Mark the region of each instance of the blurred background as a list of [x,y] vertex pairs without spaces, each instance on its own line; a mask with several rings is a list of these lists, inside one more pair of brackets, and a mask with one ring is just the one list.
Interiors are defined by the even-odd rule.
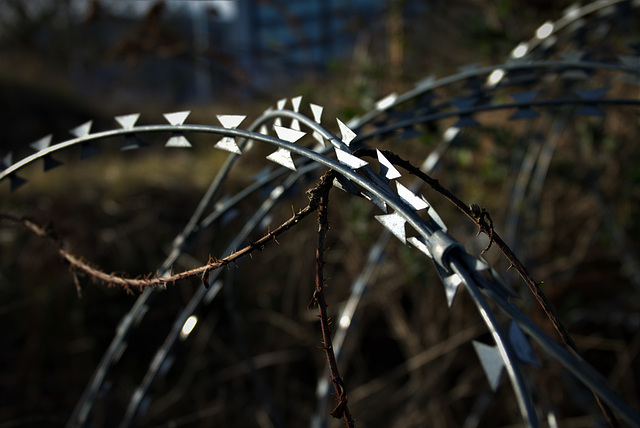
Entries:
[[[28,145],[50,133],[56,143],[70,137],[69,129],[92,119],[94,131],[117,128],[113,116],[141,112],[140,124],[165,123],[162,113],[191,109],[187,123],[218,124],[217,114],[247,114],[245,126],[280,99],[301,95],[304,101],[323,105],[326,126],[369,112],[386,94],[406,92],[424,77],[456,75],[461,67],[500,65],[545,22],[560,18],[573,1],[465,0],[252,0],[206,1],[0,0],[0,159],[11,152],[15,161],[34,152]],[[511,229],[510,240],[543,288],[591,362],[635,409],[640,408],[640,306],[637,262],[640,168],[637,107],[612,106],[605,117],[570,117],[559,130],[556,109],[528,121],[509,121],[512,111],[483,114],[463,143],[453,147],[434,176],[468,202],[488,208],[499,233],[506,230],[513,187],[525,154],[521,141],[555,139],[555,153],[541,197],[523,209],[522,224]],[[316,384],[325,364],[315,312],[306,309],[313,287],[316,221],[309,219],[272,246],[224,274],[224,281],[235,283],[200,310],[198,328],[173,351],[173,364],[154,386],[134,426],[307,426],[316,412]],[[462,293],[450,311],[432,265],[413,251],[392,241],[359,308],[357,325],[346,341],[342,372],[358,426],[520,426],[512,391],[505,380],[493,396],[469,341],[489,339],[470,300]],[[164,150],[160,136],[146,149],[123,153],[105,143],[101,155],[81,162],[73,149],[58,156],[65,166],[43,173],[39,164],[20,172],[29,182],[14,193],[0,182],[1,211],[51,224],[73,252],[105,270],[135,277],[156,271],[226,157],[208,136],[192,135],[193,150]],[[0,223],[0,318],[5,326],[0,335],[0,426],[64,426],[121,320],[137,297],[84,279],[83,298],[78,298],[72,276],[48,243],[15,226]],[[177,314],[201,284],[193,279],[159,292],[146,316],[132,331],[127,350],[108,376],[87,426],[118,425],[131,397]],[[367,203],[333,190],[327,271],[330,308],[341,308],[381,229]],[[535,401],[558,416],[560,426],[602,426],[602,417],[589,392],[552,361],[539,355],[544,368],[529,371]],[[581,47],[595,61],[614,62],[617,55],[638,56],[638,10],[629,8],[625,18],[584,36]],[[174,267],[175,271],[193,267],[221,254],[242,220],[208,229]],[[381,140],[379,144],[420,165],[453,122],[444,120],[419,129],[421,135],[399,142]],[[455,237],[477,255],[486,244],[466,220],[436,195],[428,193]],[[620,81],[603,72],[572,80],[583,88],[610,88],[607,96],[640,100],[639,85]],[[264,151],[244,155],[223,190],[231,195],[250,183],[265,166]],[[486,257],[524,295],[522,309],[556,339],[545,318],[494,247]],[[306,203],[304,191],[316,182],[311,175],[273,213],[263,230],[278,225]],[[564,98],[569,84],[546,83],[546,97]],[[462,84],[441,89],[440,99],[451,98],[465,90]],[[573,38],[548,57],[554,59],[575,48]],[[258,194],[237,208],[250,213],[259,201]]]
[[2,117],[2,128],[16,133],[3,140],[2,153],[14,149],[14,141],[35,139],[86,118],[95,119],[128,111],[162,112],[182,105],[195,111],[214,108],[258,111],[285,96],[320,94],[323,88],[333,88],[329,104],[368,111],[375,101],[389,93],[410,87],[414,82],[430,74],[450,74],[459,67],[475,63],[502,63],[515,44],[531,36],[539,24],[558,16],[570,2],[535,1],[527,2],[410,1],[406,0],[302,1],[127,1],[109,2],[76,0],[32,1],[2,0],[2,102],[8,113]]

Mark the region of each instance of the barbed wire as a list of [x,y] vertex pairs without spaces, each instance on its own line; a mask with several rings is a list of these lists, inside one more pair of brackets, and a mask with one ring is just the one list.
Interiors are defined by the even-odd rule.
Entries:
[[[431,171],[464,128],[480,123],[473,115],[491,111],[517,109],[511,119],[535,119],[545,108],[574,106],[573,113],[602,116],[602,109],[611,106],[640,106],[640,100],[629,98],[604,98],[609,88],[571,89],[577,96],[563,96],[542,100],[536,99],[543,89],[512,93],[513,102],[490,104],[494,94],[522,84],[521,75],[528,73],[535,78],[524,79],[526,84],[538,83],[546,76],[559,76],[577,72],[603,71],[621,73],[629,81],[638,82],[640,57],[621,55],[617,64],[572,59],[564,61],[540,61],[525,58],[538,47],[550,49],[550,37],[573,22],[599,10],[633,2],[611,1],[569,11],[560,21],[550,25],[545,34],[517,47],[512,55],[521,61],[464,72],[438,81],[431,79],[419,83],[415,89],[399,96],[394,94],[379,101],[375,110],[346,124],[337,120],[340,138],[321,124],[322,107],[311,103],[307,108],[311,114],[300,113],[302,97],[291,98],[291,110],[286,109],[286,99],[254,121],[245,131],[237,128],[246,117],[231,115],[217,116],[222,126],[184,124],[190,112],[166,113],[165,118],[170,124],[137,126],[138,114],[116,117],[122,129],[91,133],[90,121],[71,131],[76,138],[52,145],[52,137],[48,136],[31,145],[37,152],[13,164],[11,153],[3,159],[0,181],[9,181],[11,190],[16,191],[28,181],[17,173],[29,164],[43,160],[45,172],[61,165],[53,154],[80,145],[83,160],[99,152],[93,143],[117,141],[113,137],[124,138],[123,151],[145,146],[139,136],[158,133],[171,133],[165,147],[191,147],[186,133],[214,134],[222,137],[215,147],[231,153],[183,230],[174,240],[170,254],[158,270],[158,283],[171,275],[171,267],[201,231],[222,217],[248,196],[271,185],[270,194],[251,215],[223,253],[229,254],[239,247],[282,200],[284,195],[306,175],[323,167],[336,171],[335,185],[349,193],[367,199],[384,213],[374,216],[386,230],[371,249],[367,264],[354,284],[347,304],[339,316],[334,338],[336,358],[340,358],[341,347],[352,324],[357,305],[388,238],[392,235],[432,259],[445,287],[449,308],[461,284],[467,290],[491,334],[495,345],[473,343],[492,388],[496,389],[502,372],[507,371],[523,421],[528,426],[539,426],[538,415],[520,368],[520,362],[536,364],[535,354],[525,337],[524,332],[598,395],[623,419],[633,425],[640,425],[639,415],[614,393],[603,378],[582,359],[565,350],[545,334],[510,299],[518,296],[484,260],[471,255],[447,233],[446,224],[428,200],[417,192],[419,187],[406,187],[398,181],[402,176],[383,152],[376,151],[378,171],[354,152],[377,139],[392,135],[398,139],[415,134],[416,126],[457,117],[457,122],[445,132],[441,144],[422,163],[422,170]],[[187,322],[204,302],[210,302],[222,290],[218,271],[205,270],[204,282],[213,286],[198,288],[190,301],[175,319],[168,335],[156,352],[142,381],[133,394],[121,425],[125,428],[133,423]],[[153,292],[147,287],[120,323],[115,336],[69,420],[68,426],[80,426],[86,423],[110,369],[125,351],[127,335],[149,309]],[[203,217],[240,156],[248,151],[253,143],[264,143],[277,149],[266,158],[282,168],[266,173],[216,207],[207,217]],[[475,85],[469,95],[432,105],[434,89],[485,78],[485,85]],[[503,331],[487,300],[505,312],[513,322],[507,333]],[[517,184],[518,194],[530,186],[531,166],[523,168]],[[322,408],[328,394],[325,381],[318,381],[318,409]],[[314,425],[321,426],[325,417],[318,412],[313,420]],[[533,182],[543,182],[544,168],[539,168]],[[268,135],[269,123],[277,137]],[[302,145],[308,135],[314,140]],[[289,126],[283,126],[283,120],[291,121]],[[524,198],[517,197],[515,207]],[[426,218],[417,213],[426,210]]]

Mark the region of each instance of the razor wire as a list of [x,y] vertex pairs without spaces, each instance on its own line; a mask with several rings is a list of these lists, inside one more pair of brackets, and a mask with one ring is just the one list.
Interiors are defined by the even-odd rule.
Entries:
[[[240,116],[219,116],[222,127],[184,124],[189,112],[166,113],[167,125],[135,126],[138,115],[120,116],[116,119],[123,129],[91,133],[89,122],[71,131],[77,138],[51,146],[51,135],[31,145],[37,152],[13,164],[11,154],[4,158],[0,181],[7,179],[13,191],[27,182],[16,172],[37,160],[43,160],[45,171],[61,165],[52,155],[71,146],[81,146],[83,160],[98,152],[92,142],[117,137],[125,137],[122,150],[143,147],[139,135],[171,132],[166,147],[190,147],[186,132],[209,133],[223,136],[215,147],[232,153],[183,231],[175,241],[170,255],[160,271],[160,277],[167,275],[170,267],[188,247],[187,242],[249,194],[288,174],[284,181],[273,189],[261,207],[229,246],[227,252],[244,241],[281,198],[285,191],[299,180],[301,175],[322,166],[334,169],[339,175],[338,186],[355,195],[367,198],[384,213],[375,217],[385,227],[387,236],[393,235],[406,245],[414,247],[432,259],[444,284],[450,307],[460,284],[468,290],[493,337],[496,346],[488,346],[475,341],[474,346],[493,389],[497,386],[501,372],[506,369],[511,380],[523,419],[530,426],[537,426],[537,416],[516,361],[534,363],[533,352],[518,328],[523,330],[569,370],[597,393],[631,424],[640,424],[637,414],[613,393],[598,374],[582,361],[569,354],[542,333],[508,298],[515,296],[511,290],[485,262],[470,255],[447,234],[446,225],[425,198],[396,181],[396,190],[390,187],[391,182],[400,177],[380,152],[378,158],[381,170],[376,172],[364,161],[352,155],[354,148],[391,133],[410,134],[415,132],[415,126],[457,117],[459,121],[445,133],[442,146],[425,160],[422,169],[431,170],[447,147],[465,127],[478,124],[473,114],[489,111],[516,109],[513,120],[538,117],[533,108],[573,105],[599,116],[600,106],[617,105],[639,106],[640,100],[604,97],[606,91],[601,88],[575,91],[577,96],[536,101],[539,91],[510,94],[515,102],[488,104],[493,92],[520,84],[515,77],[512,82],[508,76],[528,72],[539,78],[547,73],[559,74],[596,69],[620,72],[637,80],[639,57],[624,56],[617,65],[583,61],[533,61],[529,63],[515,63],[468,71],[437,82],[432,79],[419,83],[416,89],[400,96],[392,95],[380,101],[373,112],[345,124],[338,121],[341,137],[337,137],[320,124],[321,107],[310,105],[313,120],[299,112],[301,98],[292,99],[292,110],[284,110],[286,100],[281,100],[275,110],[268,111],[245,131],[236,128],[241,122]],[[199,220],[248,142],[258,142],[273,145],[277,150],[266,158],[286,168],[269,173],[220,205],[204,220]],[[147,311],[152,292],[146,289],[118,327],[116,337],[70,421],[70,426],[84,424],[109,367],[123,354],[127,333]],[[164,344],[158,350],[141,385],[134,393],[122,425],[127,426],[132,422],[186,321],[203,301],[214,297],[221,288],[217,285],[208,290],[201,287],[176,320]],[[435,106],[431,104],[431,93],[435,88],[485,76],[492,84],[482,91],[460,99],[452,99]],[[503,332],[493,316],[485,296],[506,312],[514,322],[507,335]],[[303,137],[299,124],[308,128],[322,145],[312,149],[295,144]],[[361,295],[370,271],[365,270],[354,286],[353,296]],[[427,99],[427,103],[412,107],[408,112],[393,111],[404,102]],[[363,133],[358,132],[384,112],[388,118],[377,123],[373,132]],[[339,326],[349,326],[355,310],[352,304],[339,320]],[[381,235],[380,246],[373,246],[370,261],[378,260],[383,244]],[[267,122],[271,122],[278,138],[269,137],[265,131]],[[586,8],[569,14],[575,21],[588,13]],[[487,282],[478,272],[491,271],[493,282]],[[502,75],[498,82],[489,80],[498,70]],[[600,9],[622,2],[601,2]],[[536,39],[527,45],[527,53],[536,47]],[[215,271],[208,280],[219,285]],[[416,214],[426,208],[428,220]],[[407,237],[407,225],[418,235]],[[290,127],[281,126],[284,119],[293,121]],[[336,160],[327,156],[332,149]],[[301,156],[295,163],[291,154]],[[552,26],[556,30],[568,24]]]
[[[536,331],[506,298],[515,296],[502,282],[477,284],[480,277],[471,273],[489,269],[488,265],[464,252],[461,245],[446,233],[446,225],[425,198],[415,194],[398,182],[395,194],[389,187],[390,178],[402,177],[378,151],[382,167],[380,172],[372,171],[366,162],[350,154],[348,147],[356,136],[342,123],[342,141],[299,113],[285,110],[267,114],[291,118],[310,126],[314,131],[322,134],[333,146],[338,162],[305,147],[296,146],[293,142],[246,131],[211,126],[179,124],[137,127],[125,130],[109,131],[85,135],[42,151],[27,161],[19,162],[3,174],[2,178],[11,176],[15,171],[36,159],[44,158],[59,149],[117,135],[172,131],[174,135],[169,139],[183,139],[186,131],[210,132],[223,135],[223,138],[238,137],[275,145],[282,157],[276,157],[277,163],[286,163],[294,169],[291,153],[303,156],[337,172],[351,184],[350,188],[355,185],[364,190],[363,194],[380,206],[393,209],[393,213],[379,215],[375,218],[394,235],[404,243],[415,247],[434,259],[438,271],[444,282],[450,306],[459,286],[463,284],[471,294],[496,342],[495,349],[479,344],[475,346],[492,385],[496,388],[500,373],[504,367],[510,376],[524,420],[531,426],[537,426],[535,411],[516,363],[516,355],[530,355],[533,351],[518,341],[519,351],[511,349],[513,345],[501,331],[484,299],[478,293],[480,289],[488,293],[495,302],[548,350],[583,381],[629,421],[638,422],[637,416],[612,392],[604,387],[601,379],[594,375],[592,369],[586,369],[564,351],[554,348],[552,340]],[[171,334],[152,362],[150,375],[145,377],[142,389],[135,390],[133,404],[123,422],[126,427],[135,414],[148,386],[168,354],[167,350],[177,338],[182,327],[199,302],[208,291],[203,287],[182,314],[177,319]],[[285,190],[282,185],[274,190],[264,209],[257,210],[256,216],[261,217]],[[278,134],[296,142],[302,132],[288,128],[276,127]],[[413,228],[420,235],[407,237],[405,225]],[[421,219],[415,212],[427,209],[429,220]],[[257,223],[250,223],[245,227],[251,232]],[[242,233],[237,235],[240,243],[248,234]],[[290,183],[297,181],[297,177],[292,176]],[[363,175],[355,173],[362,168]],[[496,366],[497,359],[504,361]],[[457,256],[449,260],[452,253]]]

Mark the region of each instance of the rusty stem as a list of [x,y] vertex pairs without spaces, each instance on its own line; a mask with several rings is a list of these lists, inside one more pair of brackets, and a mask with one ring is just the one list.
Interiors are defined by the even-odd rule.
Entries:
[[7,214],[0,214],[0,219],[15,223],[21,224],[37,235],[47,239],[55,245],[59,254],[70,266],[74,275],[74,281],[78,284],[75,274],[80,273],[88,275],[95,282],[102,283],[112,286],[119,286],[129,292],[133,289],[140,291],[149,287],[164,287],[177,281],[191,277],[198,276],[205,278],[208,272],[233,263],[239,258],[249,254],[256,250],[263,250],[265,245],[300,222],[304,218],[317,209],[317,201],[312,200],[309,205],[299,211],[277,228],[271,231],[258,240],[252,243],[222,259],[211,258],[205,265],[161,278],[149,276],[142,278],[128,278],[104,272],[82,260],[64,248],[64,244],[56,236],[52,230],[41,226],[31,219],[17,217]]
[[318,187],[308,192],[310,199],[318,201],[318,244],[316,250],[315,289],[313,295],[312,303],[316,304],[318,308],[322,334],[323,346],[322,346],[325,351],[331,376],[330,380],[333,386],[339,403],[331,413],[334,418],[343,418],[347,427],[354,427],[354,421],[348,409],[348,398],[345,389],[344,383],[340,375],[335,356],[332,344],[330,324],[327,312],[327,305],[324,294],[324,277],[323,277],[325,237],[329,229],[328,218],[328,200],[329,194],[332,184],[332,180],[326,175],[322,177]]

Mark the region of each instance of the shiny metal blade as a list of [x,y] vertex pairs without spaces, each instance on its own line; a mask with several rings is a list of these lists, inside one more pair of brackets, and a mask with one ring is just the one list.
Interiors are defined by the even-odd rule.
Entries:
[[348,166],[354,170],[363,167],[369,163],[345,151],[335,148],[334,147],[338,161],[343,164]]
[[296,168],[291,155],[290,151],[280,147],[277,151],[267,156],[267,159],[279,164],[296,172]]
[[346,125],[339,119],[336,119],[340,130],[341,136],[342,141],[348,146],[349,146],[351,142],[357,135]]
[[52,134],[50,134],[30,144],[30,147],[34,149],[35,151],[39,151],[47,148],[50,146],[52,139]]
[[406,235],[405,228],[406,220],[396,212],[391,214],[379,215],[375,217],[379,222],[402,242],[406,244]]
[[380,174],[384,176],[386,179],[390,180],[395,179],[401,177],[400,173],[390,161],[384,156],[380,150],[376,149],[377,156],[380,166]]
[[497,347],[487,345],[477,341],[473,341],[472,343],[479,358],[483,369],[491,387],[492,391],[496,391],[500,381],[501,376],[504,366],[504,362]]
[[168,122],[172,125],[182,125],[191,112],[189,111],[180,111],[182,112],[167,113],[163,114],[163,115]]
[[116,116],[115,119],[120,126],[124,129],[132,129],[135,125],[140,116],[139,112],[134,114]]
[[89,134],[92,125],[92,121],[88,121],[77,127],[70,130],[69,132],[73,135],[79,138],[83,137]]

